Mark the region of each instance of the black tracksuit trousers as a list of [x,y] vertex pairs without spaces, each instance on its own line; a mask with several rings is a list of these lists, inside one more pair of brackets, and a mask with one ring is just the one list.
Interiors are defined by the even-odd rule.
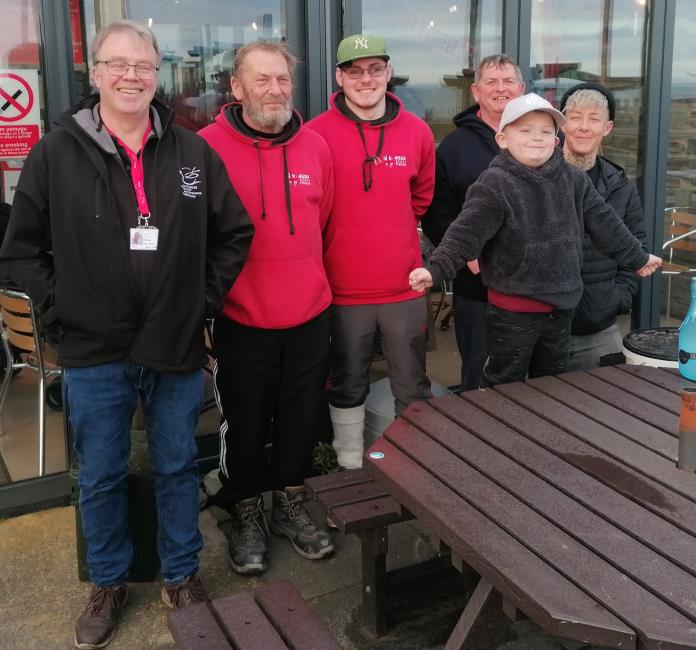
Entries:
[[222,316],[216,316],[213,331],[213,344],[216,357],[215,382],[216,397],[222,414],[220,433],[220,478],[223,486],[215,500],[229,511],[237,501],[257,495],[268,486],[268,469],[265,462],[264,447],[270,436],[272,441],[271,482],[274,489],[300,485],[312,474],[311,454],[319,439],[329,354],[329,314],[327,310],[301,326],[276,330],[247,327]]

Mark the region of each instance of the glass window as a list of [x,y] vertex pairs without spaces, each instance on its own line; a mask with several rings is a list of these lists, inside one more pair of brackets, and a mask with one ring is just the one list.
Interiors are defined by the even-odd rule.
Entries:
[[[665,206],[665,241],[696,228],[696,69],[694,65],[693,46],[696,35],[696,4],[688,0],[677,0],[673,55],[669,136]],[[690,302],[690,279],[693,274],[686,271],[696,268],[696,235],[692,235],[665,250],[664,257],[672,263],[664,269],[662,276],[663,325],[676,325],[683,319]],[[668,273],[676,270],[678,274]]]
[[97,29],[115,20],[125,18],[148,24],[156,34],[162,55],[162,64],[159,74],[159,95],[176,111],[176,122],[195,131],[212,122],[222,105],[232,100],[230,78],[234,54],[240,46],[256,40],[287,40],[285,3],[280,0],[250,0],[246,2],[226,2],[222,0],[131,0],[127,3],[117,0],[105,0],[101,2],[100,25],[94,12],[94,3],[86,3],[87,40],[91,44]]
[[502,45],[502,0],[471,0],[459,3],[436,1],[425,3],[419,0],[406,0],[396,3],[385,0],[376,0],[363,4],[362,24],[364,32],[378,34],[384,37],[394,70],[392,81],[394,91],[408,109],[426,121],[430,126],[438,142],[454,128],[453,119],[455,115],[474,103],[470,88],[476,66],[483,57],[500,52]]
[[553,0],[532,3],[531,57],[532,81],[529,90],[545,97],[557,107],[566,89],[580,82],[599,82],[611,89],[616,99],[616,114],[613,133],[604,141],[603,155],[622,166],[633,180],[641,172],[637,168],[639,144],[639,121],[637,117],[641,114],[645,71],[645,44],[647,40],[647,21],[646,0],[584,0]]
[[3,202],[11,205],[15,188],[23,162],[31,147],[40,139],[45,127],[44,81],[41,60],[41,50],[36,2],[18,2],[14,0],[0,0],[0,13],[3,17],[0,33],[0,169],[2,180],[0,187],[0,197]]

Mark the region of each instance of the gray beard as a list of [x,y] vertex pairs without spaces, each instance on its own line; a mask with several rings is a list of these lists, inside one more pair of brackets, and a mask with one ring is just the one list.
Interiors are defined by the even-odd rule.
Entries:
[[584,171],[587,171],[593,167],[596,162],[597,154],[595,153],[584,155],[575,154],[564,150],[564,156],[567,162]]
[[278,133],[282,131],[285,126],[292,118],[292,100],[288,100],[287,104],[281,112],[277,114],[269,115],[265,114],[262,108],[258,110],[247,103],[243,101],[243,109],[249,117],[255,124],[265,129],[269,129],[270,133]]

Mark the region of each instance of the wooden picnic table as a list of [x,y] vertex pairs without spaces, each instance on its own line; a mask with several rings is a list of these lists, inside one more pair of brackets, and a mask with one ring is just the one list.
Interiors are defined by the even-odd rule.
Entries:
[[411,405],[364,454],[367,471],[391,494],[397,506],[416,516],[435,539],[450,548],[455,565],[470,566],[482,577],[445,647],[461,648],[481,611],[497,598],[509,616],[521,611],[550,635],[612,647],[665,650],[696,648],[696,474],[676,468],[681,389],[688,384],[676,371],[642,366],[615,366],[518,382]]

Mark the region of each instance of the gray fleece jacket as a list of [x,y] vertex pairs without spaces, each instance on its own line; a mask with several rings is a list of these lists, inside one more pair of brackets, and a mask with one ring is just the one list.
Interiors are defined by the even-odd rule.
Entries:
[[583,232],[587,232],[596,248],[615,259],[620,265],[636,270],[647,263],[648,255],[621,220],[596,190],[587,174],[566,162],[560,148],[556,148],[550,159],[537,169],[518,163],[506,150],[493,159],[489,167],[469,189],[461,211],[430,258],[428,267],[436,284],[453,277],[470,260],[479,259],[483,284],[500,293],[535,298],[561,309],[576,307],[582,291]]

